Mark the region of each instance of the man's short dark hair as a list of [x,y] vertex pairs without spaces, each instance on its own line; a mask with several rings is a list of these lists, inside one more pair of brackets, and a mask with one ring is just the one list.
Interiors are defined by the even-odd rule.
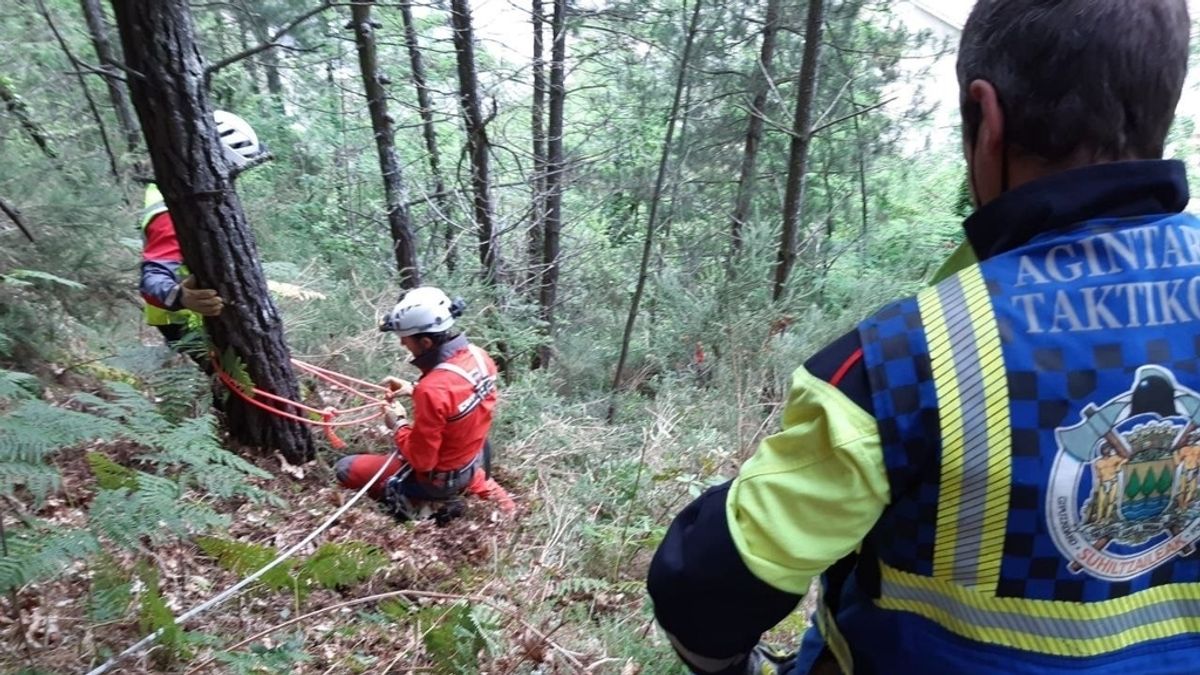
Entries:
[[1006,140],[1010,147],[1051,163],[1161,158],[1188,69],[1190,25],[1186,0],[978,0],[964,28],[957,65],[966,140],[973,145],[981,119],[981,108],[967,96],[970,82],[982,79],[994,85],[1004,110]]

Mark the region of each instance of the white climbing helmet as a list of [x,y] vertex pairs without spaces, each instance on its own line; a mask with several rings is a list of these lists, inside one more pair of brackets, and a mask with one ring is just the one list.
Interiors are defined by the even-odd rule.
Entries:
[[261,149],[256,133],[246,121],[237,115],[221,110],[214,110],[213,115],[217,130],[224,149],[226,158],[236,167],[241,167],[260,153]]
[[422,333],[440,333],[449,330],[454,324],[456,318],[461,317],[466,304],[460,297],[452,301],[443,291],[434,287],[425,286],[409,290],[400,300],[386,317],[380,327],[381,331],[398,333],[401,338]]

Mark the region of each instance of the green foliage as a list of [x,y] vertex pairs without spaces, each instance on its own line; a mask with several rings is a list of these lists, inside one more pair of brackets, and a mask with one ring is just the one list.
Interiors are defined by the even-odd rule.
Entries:
[[260,644],[252,645],[247,652],[220,652],[216,654],[216,659],[228,667],[228,672],[238,675],[272,675],[278,673],[296,672],[298,665],[311,661],[312,657],[304,651],[305,638],[303,632],[297,632],[290,635],[287,639],[272,647],[267,647]]
[[79,290],[86,289],[85,285],[47,272],[32,270],[17,269],[5,274],[0,274],[0,283],[5,283],[16,286],[32,286],[36,282],[43,282],[47,284],[56,285],[66,288]]
[[132,582],[129,576],[125,573],[112,560],[102,560],[97,566],[91,582],[91,589],[88,600],[88,616],[93,622],[104,623],[121,619],[125,614],[132,600]]
[[174,615],[167,605],[159,589],[159,579],[157,569],[148,564],[143,563],[138,566],[138,575],[145,587],[141,594],[139,617],[139,626],[143,633],[162,631],[157,643],[166,649],[171,657],[177,656],[185,660],[191,657],[184,631],[175,621]]
[[323,588],[330,589],[349,586],[367,579],[389,562],[386,554],[378,548],[361,542],[334,543],[328,542],[321,545],[298,569],[301,582],[309,581]]
[[[369,578],[387,563],[387,556],[376,547],[360,542],[335,543],[327,542],[303,562],[291,557],[270,570],[260,578],[265,585],[274,590],[291,589],[302,599],[314,586],[329,589],[346,587]],[[265,566],[280,553],[274,548],[247,542],[211,537],[199,537],[197,543],[205,553],[217,559],[220,565],[240,575],[247,575]]]
[[[42,388],[40,382],[35,376],[25,373],[0,369],[0,401],[35,398],[40,394]],[[0,344],[0,354],[3,354],[3,344]]]
[[254,384],[248,373],[245,362],[231,348],[227,348],[221,355],[220,362],[220,367],[242,390],[248,396],[253,394]]
[[52,577],[74,561],[84,559],[99,551],[99,542],[93,534],[84,530],[64,530],[58,527],[52,528],[47,524],[39,524],[35,529],[7,532],[6,543],[8,554],[0,557],[0,593],[16,589],[26,584]]
[[[252,543],[226,539],[210,536],[196,538],[196,542],[205,553],[215,558],[221,566],[240,575],[247,575],[263,567],[280,553],[274,548]],[[289,559],[264,574],[259,580],[274,590],[291,589],[295,587],[292,571],[296,561]]]
[[102,488],[109,490],[124,488],[136,489],[138,485],[137,472],[115,463],[106,456],[98,452],[89,452],[86,457],[89,465],[97,480],[97,484]]
[[464,602],[458,602],[448,606],[433,606],[422,609],[418,614],[417,621],[423,632],[425,648],[433,661],[434,672],[446,675],[455,675],[479,672],[479,654],[488,646],[490,633],[495,630],[495,617],[489,613],[480,611]]
[[33,495],[35,503],[40,505],[47,495],[59,486],[60,480],[58,470],[45,463],[46,457],[54,451],[90,440],[111,437],[119,430],[119,425],[82,413],[52,406],[38,400],[25,400],[13,409],[0,415],[0,494],[13,496],[17,487],[25,487]]

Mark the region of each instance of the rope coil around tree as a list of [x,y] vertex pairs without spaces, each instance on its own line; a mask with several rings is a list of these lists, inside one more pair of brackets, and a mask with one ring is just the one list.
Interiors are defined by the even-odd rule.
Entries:
[[[386,394],[391,392],[385,387],[294,359],[291,360],[293,365],[319,379],[353,394],[369,403],[351,408],[341,409],[330,407],[319,409],[307,405],[237,381],[221,367],[219,358],[214,355],[212,361],[215,373],[220,381],[233,393],[244,401],[269,413],[301,423],[322,427],[329,442],[335,449],[344,449],[347,445],[336,433],[335,428],[354,426],[376,420],[384,416],[382,411],[363,417],[348,420],[336,421],[338,417],[356,413],[386,405],[387,401],[370,395],[360,390],[356,386],[378,390]],[[259,400],[265,399],[320,417],[316,419],[295,414]]]

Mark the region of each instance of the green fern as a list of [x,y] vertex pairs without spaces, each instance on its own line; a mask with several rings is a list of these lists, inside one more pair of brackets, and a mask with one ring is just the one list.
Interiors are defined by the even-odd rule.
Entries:
[[102,561],[92,579],[91,590],[88,601],[88,614],[92,621],[102,623],[117,620],[124,616],[132,600],[132,580],[110,559]]
[[483,624],[467,603],[459,602],[447,608],[443,606],[434,606],[423,609],[418,616],[419,623],[432,624],[424,633],[424,644],[434,663],[434,671],[445,675],[479,673],[479,653],[488,646],[488,639],[484,636],[494,628]]
[[40,528],[9,535],[5,541],[8,554],[0,557],[0,592],[18,589],[26,584],[52,577],[73,562],[85,559],[99,551],[99,543],[93,534],[85,530],[51,531],[47,529]]
[[149,391],[157,400],[158,409],[166,420],[173,424],[178,424],[196,415],[198,411],[207,409],[210,405],[207,381],[195,367],[181,367],[160,369],[147,375],[145,382]]
[[56,491],[61,486],[61,477],[57,469],[44,463],[38,463],[16,460],[12,461],[0,461],[0,494],[13,495],[17,487],[25,487],[33,497],[35,507],[40,507],[48,496]]
[[0,282],[7,283],[18,287],[33,286],[32,281],[40,281],[77,290],[86,289],[85,285],[50,273],[34,270],[16,269],[0,276]]
[[0,356],[11,356],[11,351],[15,343],[13,339],[4,333],[0,332]]
[[228,527],[229,518],[218,514],[208,506],[180,501],[180,492],[178,484],[169,479],[137,471],[137,488],[99,489],[89,508],[89,525],[123,548],[136,549],[143,538],[153,545],[158,545],[215,527]]
[[159,590],[159,579],[157,569],[143,562],[138,565],[138,575],[145,587],[141,595],[141,603],[139,615],[139,625],[142,632],[147,633],[162,630],[157,643],[166,647],[170,655],[177,655],[185,660],[191,657],[187,647],[183,629],[175,622],[173,614],[166,604]]
[[227,348],[221,356],[220,363],[221,369],[232,379],[237,383],[244,393],[249,396],[253,393],[254,383],[248,373],[247,368],[243,360],[231,348]]
[[303,632],[296,632],[277,645],[269,648],[260,644],[252,645],[247,652],[220,652],[215,655],[216,659],[228,667],[228,672],[238,675],[262,675],[266,673],[279,673],[296,672],[300,663],[311,661],[312,657],[303,651],[305,638]]
[[[208,536],[196,538],[197,543],[205,553],[215,558],[221,566],[240,575],[246,575],[263,567],[279,554],[274,548],[251,543]],[[293,589],[297,586],[292,573],[295,564],[294,560],[290,559],[265,573],[260,579],[266,585],[274,590]]]
[[101,453],[95,452],[89,452],[86,457],[87,461],[101,488],[112,490],[123,488],[136,489],[138,484],[136,471],[119,465]]
[[[0,400],[8,400],[29,399],[40,395],[42,387],[40,382],[35,376],[21,372],[0,369]],[[0,344],[0,354],[4,353],[3,344]]]
[[379,548],[362,542],[350,542],[342,544],[329,542],[321,545],[299,568],[298,574],[302,582],[310,582],[327,589],[346,587],[369,578],[389,561],[387,557]]

